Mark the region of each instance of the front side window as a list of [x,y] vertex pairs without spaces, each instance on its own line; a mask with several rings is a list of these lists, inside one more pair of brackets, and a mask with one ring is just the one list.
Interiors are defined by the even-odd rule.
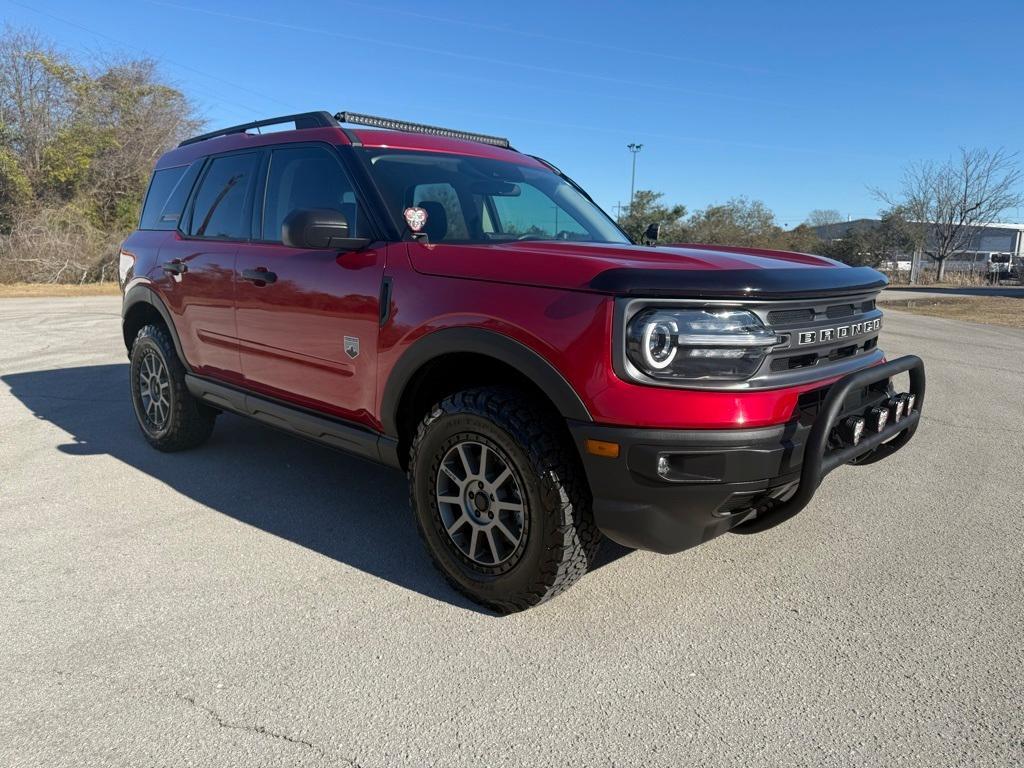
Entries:
[[427,152],[403,151],[380,148],[361,151],[395,221],[404,223],[404,210],[414,205],[428,213],[424,231],[432,243],[488,243],[529,240],[629,243],[628,239],[603,212],[574,186],[550,170],[487,158]]
[[529,184],[519,184],[520,194],[513,196],[497,196],[493,198],[493,205],[501,230],[509,235],[524,236],[534,235],[547,239],[560,239],[588,240],[587,231],[575,218],[536,187]]
[[360,237],[365,230],[353,187],[336,158],[323,147],[300,146],[275,149],[271,156],[263,213],[262,239],[280,243],[284,219],[295,210],[329,209],[343,213],[349,225],[349,237]]
[[254,153],[244,153],[213,158],[196,195],[189,231],[191,236],[222,239],[248,239],[250,234],[250,220],[246,203],[256,168],[258,155]]

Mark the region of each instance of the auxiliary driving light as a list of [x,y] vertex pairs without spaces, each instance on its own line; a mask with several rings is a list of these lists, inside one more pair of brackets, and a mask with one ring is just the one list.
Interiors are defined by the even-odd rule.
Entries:
[[858,445],[861,440],[866,424],[865,419],[860,417],[848,417],[842,422],[840,430],[841,435],[844,441],[854,446]]
[[902,396],[898,395],[890,398],[887,402],[887,406],[889,410],[891,419],[894,424],[902,420],[905,414],[906,402]]
[[875,406],[868,411],[868,420],[871,427],[875,432],[882,432],[888,423],[889,417],[889,412],[887,408],[879,406]]
[[912,393],[908,393],[903,395],[906,403],[906,411],[908,415],[913,411],[916,403],[916,395]]

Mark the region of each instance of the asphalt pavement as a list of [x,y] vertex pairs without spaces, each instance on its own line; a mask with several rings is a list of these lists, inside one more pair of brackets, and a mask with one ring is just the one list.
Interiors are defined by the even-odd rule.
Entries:
[[231,416],[223,416],[210,443],[192,452],[164,456],[147,447],[132,419],[117,298],[0,300],[0,766],[25,766],[488,766],[1007,766],[1024,764],[1024,460],[1024,332],[890,312],[881,339],[890,355],[913,352],[927,360],[929,386],[922,427],[905,451],[874,466],[842,468],[827,478],[813,504],[794,519],[761,535],[729,535],[670,557],[608,547],[600,566],[565,595],[528,612],[497,618],[454,594],[432,569],[414,530],[401,475]]

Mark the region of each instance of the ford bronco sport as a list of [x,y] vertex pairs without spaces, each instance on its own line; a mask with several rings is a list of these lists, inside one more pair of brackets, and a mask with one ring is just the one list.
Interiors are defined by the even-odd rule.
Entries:
[[[874,299],[887,282],[880,273],[812,255],[745,248],[635,245],[575,182],[547,161],[513,150],[505,139],[355,114],[315,112],[240,125],[189,139],[157,161],[138,227],[122,247],[123,334],[130,358],[131,402],[146,441],[163,452],[196,447],[208,438],[220,411],[236,413],[407,472],[415,521],[435,564],[457,590],[498,611],[515,611],[553,597],[586,573],[603,535],[629,547],[673,554],[730,530],[760,530],[791,517],[807,505],[823,477],[838,466],[882,460],[910,441],[920,419],[925,387],[923,363],[914,355],[887,362],[877,343],[882,320]],[[909,391],[896,392],[890,378],[908,371]]]

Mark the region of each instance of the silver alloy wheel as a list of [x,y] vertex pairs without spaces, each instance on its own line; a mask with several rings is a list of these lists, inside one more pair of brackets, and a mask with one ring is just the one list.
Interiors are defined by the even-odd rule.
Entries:
[[169,375],[165,362],[154,352],[148,351],[142,359],[139,371],[139,393],[144,417],[148,425],[155,430],[163,429],[166,425],[170,414],[170,388]]
[[505,563],[518,551],[526,530],[526,509],[519,481],[507,458],[493,448],[476,441],[462,441],[449,449],[442,460],[436,481],[436,498],[442,523],[452,541],[460,551],[477,566],[492,567]]

